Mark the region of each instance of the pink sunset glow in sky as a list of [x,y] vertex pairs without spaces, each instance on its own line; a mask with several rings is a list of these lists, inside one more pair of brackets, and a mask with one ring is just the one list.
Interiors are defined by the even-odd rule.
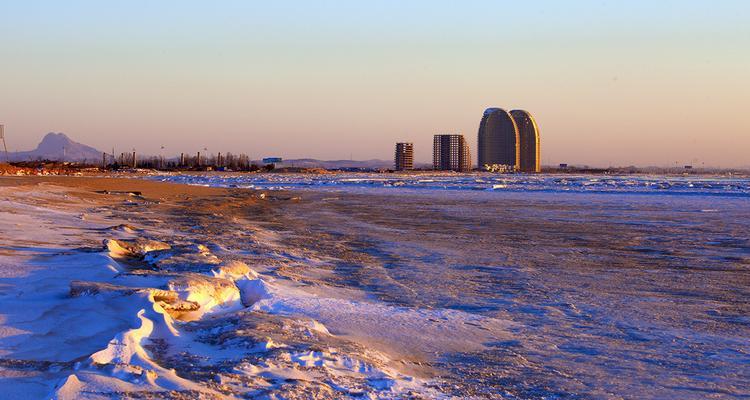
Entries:
[[573,163],[596,165],[660,165],[689,164],[730,167],[750,165],[750,50],[750,3],[737,1],[592,2],[412,1],[355,2],[341,1],[305,2],[153,2],[0,2],[0,55],[0,117],[12,150],[32,149],[47,131],[62,131],[76,140],[104,150],[138,148],[140,152],[157,154],[162,145],[170,155],[206,148],[211,152],[245,152],[256,158],[276,155],[288,158],[354,159],[391,158],[395,141],[414,141],[416,161],[430,161],[433,133],[463,133],[469,140],[475,157],[477,128],[485,107],[524,108],[535,116],[542,132],[542,164]]

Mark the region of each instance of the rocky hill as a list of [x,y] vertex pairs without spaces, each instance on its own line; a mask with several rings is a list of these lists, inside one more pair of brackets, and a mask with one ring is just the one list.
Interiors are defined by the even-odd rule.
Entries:
[[35,150],[27,151],[14,152],[9,153],[10,161],[27,161],[44,160],[67,161],[83,161],[96,162],[102,158],[102,152],[92,147],[71,140],[68,136],[63,133],[51,133],[46,134]]

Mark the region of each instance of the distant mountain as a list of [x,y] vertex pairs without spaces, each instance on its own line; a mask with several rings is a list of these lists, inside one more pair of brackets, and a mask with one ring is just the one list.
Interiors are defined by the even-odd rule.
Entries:
[[9,154],[11,161],[25,161],[44,160],[67,161],[84,161],[95,162],[101,159],[102,152],[92,147],[71,140],[68,136],[63,133],[59,133],[49,132],[42,140],[39,144],[36,149],[29,151],[13,152]]
[[[35,150],[28,151],[10,152],[9,157],[11,161],[28,161],[45,160],[78,162],[85,161],[96,163],[100,162],[102,155],[101,151],[89,146],[73,141],[65,133],[51,133],[46,134]],[[364,160],[323,160],[305,158],[301,159],[284,159],[280,166],[287,167],[338,169],[393,169],[393,161],[376,159]],[[256,164],[262,164],[261,160],[256,160]]]

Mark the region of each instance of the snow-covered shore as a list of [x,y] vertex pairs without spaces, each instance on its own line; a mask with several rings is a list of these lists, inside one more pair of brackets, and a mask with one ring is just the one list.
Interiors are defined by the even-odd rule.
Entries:
[[[151,211],[142,206],[160,203],[130,191],[93,194],[69,187],[43,184],[0,188],[0,217],[5,222],[2,226],[0,341],[0,380],[3,388],[0,398],[106,398],[148,393],[150,398],[195,397],[211,398],[297,396],[316,398],[345,397],[390,398],[415,395],[437,398],[442,396],[418,361],[410,362],[410,346],[428,352],[424,344],[457,351],[482,349],[481,343],[501,334],[507,326],[504,322],[458,311],[402,308],[371,300],[347,298],[351,294],[324,287],[306,287],[272,274],[267,267],[252,268],[230,249],[201,244],[202,234],[186,236],[159,224],[139,224]],[[249,235],[273,249],[273,235],[257,227]]]
[[56,178],[0,178],[0,285],[0,398],[213,398],[669,398],[742,397],[750,393],[747,314],[750,209],[744,196],[705,193],[644,195],[640,193],[540,192],[412,189],[256,191],[173,184],[134,179]]

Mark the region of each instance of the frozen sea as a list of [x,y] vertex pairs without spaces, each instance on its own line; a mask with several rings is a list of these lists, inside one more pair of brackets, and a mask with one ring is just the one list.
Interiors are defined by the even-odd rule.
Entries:
[[[510,332],[488,332],[476,350],[442,348],[428,337],[410,341],[403,346],[429,355],[429,365],[445,373],[450,383],[441,390],[460,397],[523,398],[750,398],[750,182],[749,178],[703,177],[444,174],[411,175],[369,174],[299,175],[281,174],[233,175],[212,174],[161,176],[154,179],[201,185],[290,191],[305,201],[277,201],[279,212],[271,229],[279,234],[278,246],[298,260],[296,280],[364,292],[371,301],[414,310],[457,311],[511,323]],[[335,316],[312,315],[328,325],[335,323]],[[269,201],[288,199],[290,195],[276,196],[270,191]]]
[[347,174],[343,173],[329,174],[267,174],[235,174],[172,175],[154,178],[180,183],[224,187],[236,187],[266,190],[324,190],[357,191],[369,189],[405,189],[471,191],[562,193],[598,193],[711,196],[732,197],[750,197],[750,178],[743,177],[669,176],[639,175],[613,176],[571,175],[499,175],[479,173],[471,174],[371,174],[363,173]]

